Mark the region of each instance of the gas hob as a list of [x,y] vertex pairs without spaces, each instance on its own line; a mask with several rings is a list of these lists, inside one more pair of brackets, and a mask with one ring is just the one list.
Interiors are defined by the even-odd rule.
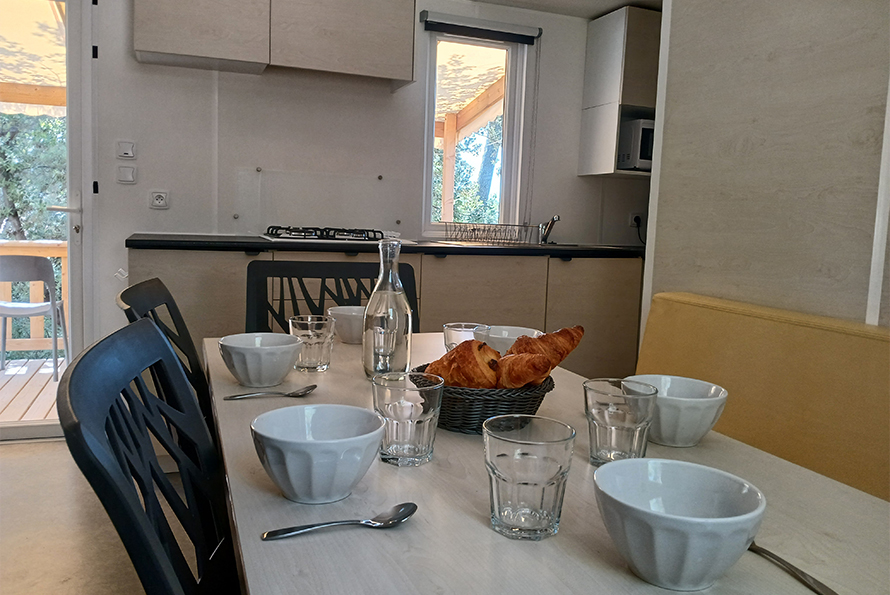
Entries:
[[271,241],[283,242],[300,241],[307,241],[329,243],[358,242],[362,243],[371,242],[375,243],[386,237],[395,237],[406,244],[415,242],[398,238],[396,232],[385,232],[373,229],[322,227],[269,226],[263,237]]

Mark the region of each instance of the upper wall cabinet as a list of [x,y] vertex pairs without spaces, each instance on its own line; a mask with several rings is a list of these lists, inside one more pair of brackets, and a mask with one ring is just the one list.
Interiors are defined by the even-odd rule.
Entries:
[[616,169],[617,153],[621,122],[633,119],[653,119],[655,110],[660,34],[660,12],[634,7],[625,7],[590,22],[588,29],[586,63],[582,118],[582,128],[578,175],[620,174],[625,175],[649,175],[648,173]]
[[271,64],[275,65],[360,75],[406,81],[413,80],[414,31],[415,27],[414,0],[272,0],[271,19]]
[[269,32],[270,0],[134,0],[134,46],[136,58],[140,62],[238,72],[261,73],[269,63]]
[[413,81],[413,65],[415,21],[414,0],[134,0],[134,44],[137,60],[142,62],[259,74],[269,65],[310,69],[383,78],[404,82]]

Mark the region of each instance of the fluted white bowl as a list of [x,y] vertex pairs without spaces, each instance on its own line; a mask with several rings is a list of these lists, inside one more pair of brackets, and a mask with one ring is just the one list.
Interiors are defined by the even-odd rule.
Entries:
[[296,337],[287,334],[258,332],[260,333],[244,333],[225,336],[219,340],[219,349],[223,360],[229,370],[240,384],[249,387],[268,387],[280,384],[292,369],[302,346],[302,342]]
[[378,454],[384,430],[384,419],[374,411],[354,406],[330,404],[315,404],[280,408],[260,415],[251,422],[251,431],[257,454],[267,473],[286,498],[300,503],[319,504],[337,501],[347,497],[363,477]]
[[362,340],[365,306],[334,306],[327,309],[328,315],[335,320],[334,330],[339,339],[344,343],[351,344],[361,344]]
[[658,389],[655,412],[649,432],[649,440],[655,443],[675,447],[694,447],[712,428],[722,414],[729,394],[724,388],[706,381],[677,376],[647,374],[631,376],[627,378],[653,385]]
[[613,543],[632,571],[645,581],[667,589],[689,591],[706,589],[724,574],[742,556],[756,536],[765,511],[766,499],[761,491],[745,480],[717,469],[681,461],[641,458],[613,461],[600,466],[594,474],[594,486],[598,508]]
[[537,337],[544,334],[541,330],[526,327],[496,325],[491,327],[487,334],[481,331],[474,334],[475,339],[485,342],[502,355],[506,353],[518,337],[524,335],[532,337]]

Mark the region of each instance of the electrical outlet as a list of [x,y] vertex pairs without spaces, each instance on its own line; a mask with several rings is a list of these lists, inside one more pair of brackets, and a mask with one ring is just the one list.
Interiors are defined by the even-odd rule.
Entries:
[[168,195],[167,191],[150,191],[150,203],[149,205],[151,209],[157,209],[161,210],[165,209],[169,209]]
[[632,228],[642,227],[642,226],[645,221],[645,213],[639,212],[633,212],[629,214],[628,222],[628,226]]

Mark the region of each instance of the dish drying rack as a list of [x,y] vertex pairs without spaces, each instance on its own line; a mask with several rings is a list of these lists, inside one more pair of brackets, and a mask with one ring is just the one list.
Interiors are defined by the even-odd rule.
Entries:
[[536,225],[488,224],[445,222],[446,239],[455,241],[472,242],[483,244],[507,245],[524,244],[537,244],[539,240],[540,228]]

